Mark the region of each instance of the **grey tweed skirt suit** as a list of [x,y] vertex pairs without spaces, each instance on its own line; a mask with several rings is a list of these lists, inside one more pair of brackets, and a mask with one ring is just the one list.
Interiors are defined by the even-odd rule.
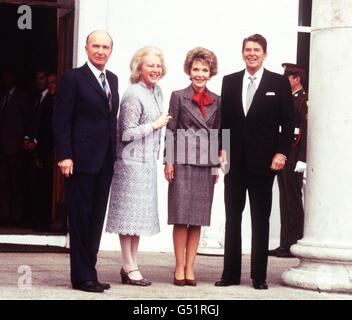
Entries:
[[214,186],[214,178],[213,174],[217,172],[218,162],[219,133],[221,121],[220,120],[220,97],[207,89],[207,93],[212,97],[213,103],[205,108],[205,117],[203,117],[197,104],[192,101],[194,93],[192,86],[190,86],[185,89],[173,92],[170,99],[169,113],[172,117],[167,126],[165,144],[165,163],[174,165],[174,177],[173,181],[169,183],[168,194],[168,224],[180,224],[200,226],[210,226],[211,209],[213,200]]

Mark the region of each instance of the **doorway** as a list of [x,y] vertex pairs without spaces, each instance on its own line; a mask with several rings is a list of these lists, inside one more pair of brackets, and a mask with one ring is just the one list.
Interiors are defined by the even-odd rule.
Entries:
[[[44,72],[46,76],[56,74],[57,78],[67,69],[72,67],[72,63],[74,24],[74,11],[75,7],[74,0],[52,1],[54,0],[39,1],[0,0],[0,37],[2,44],[2,49],[0,53],[0,75],[11,70],[17,80],[16,86],[26,94],[28,107],[25,119],[27,120],[26,131],[31,132],[36,112],[36,97],[37,89],[36,78],[40,72]],[[64,203],[63,188],[63,181],[53,160],[48,171],[49,175],[43,177],[46,182],[50,179],[50,185],[38,187],[40,181],[35,167],[38,166],[36,151],[29,155],[24,150],[23,154],[22,177],[20,187],[22,194],[19,198],[23,202],[21,211],[18,215],[19,219],[15,220],[11,219],[12,212],[8,204],[0,206],[4,212],[8,209],[8,213],[1,216],[0,211],[0,238],[6,237],[6,242],[11,242],[15,235],[62,235],[66,237],[67,229],[67,215]],[[10,183],[7,183],[5,193],[0,203],[4,202],[11,187]],[[0,99],[2,99],[1,92],[5,92],[4,80],[0,85]],[[38,206],[45,209],[38,218],[37,211]],[[39,223],[47,218],[48,222],[43,228]]]

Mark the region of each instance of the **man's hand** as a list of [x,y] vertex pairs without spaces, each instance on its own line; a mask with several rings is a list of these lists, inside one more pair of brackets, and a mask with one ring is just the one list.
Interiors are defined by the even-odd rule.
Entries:
[[72,159],[66,159],[59,162],[58,161],[58,166],[60,169],[62,174],[66,177],[68,177],[73,174],[73,163]]
[[283,169],[285,165],[287,159],[285,155],[278,153],[273,157],[273,158],[271,166],[271,170],[275,171],[279,171]]

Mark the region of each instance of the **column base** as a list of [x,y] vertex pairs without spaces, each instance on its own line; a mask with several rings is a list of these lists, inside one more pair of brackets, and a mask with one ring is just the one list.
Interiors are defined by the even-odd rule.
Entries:
[[[291,252],[300,259],[300,264],[283,273],[282,277],[284,284],[294,287],[315,290],[321,292],[329,292],[352,293],[352,250],[348,249],[321,248],[297,244],[291,247]],[[339,256],[339,261],[335,258]]]

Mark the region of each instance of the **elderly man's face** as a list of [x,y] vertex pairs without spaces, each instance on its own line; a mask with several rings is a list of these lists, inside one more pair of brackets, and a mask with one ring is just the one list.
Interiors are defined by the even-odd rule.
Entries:
[[86,52],[89,60],[96,68],[100,70],[104,70],[106,63],[107,63],[112,52],[112,46],[111,39],[107,33],[101,32],[96,32],[89,36],[88,42],[86,46]]

